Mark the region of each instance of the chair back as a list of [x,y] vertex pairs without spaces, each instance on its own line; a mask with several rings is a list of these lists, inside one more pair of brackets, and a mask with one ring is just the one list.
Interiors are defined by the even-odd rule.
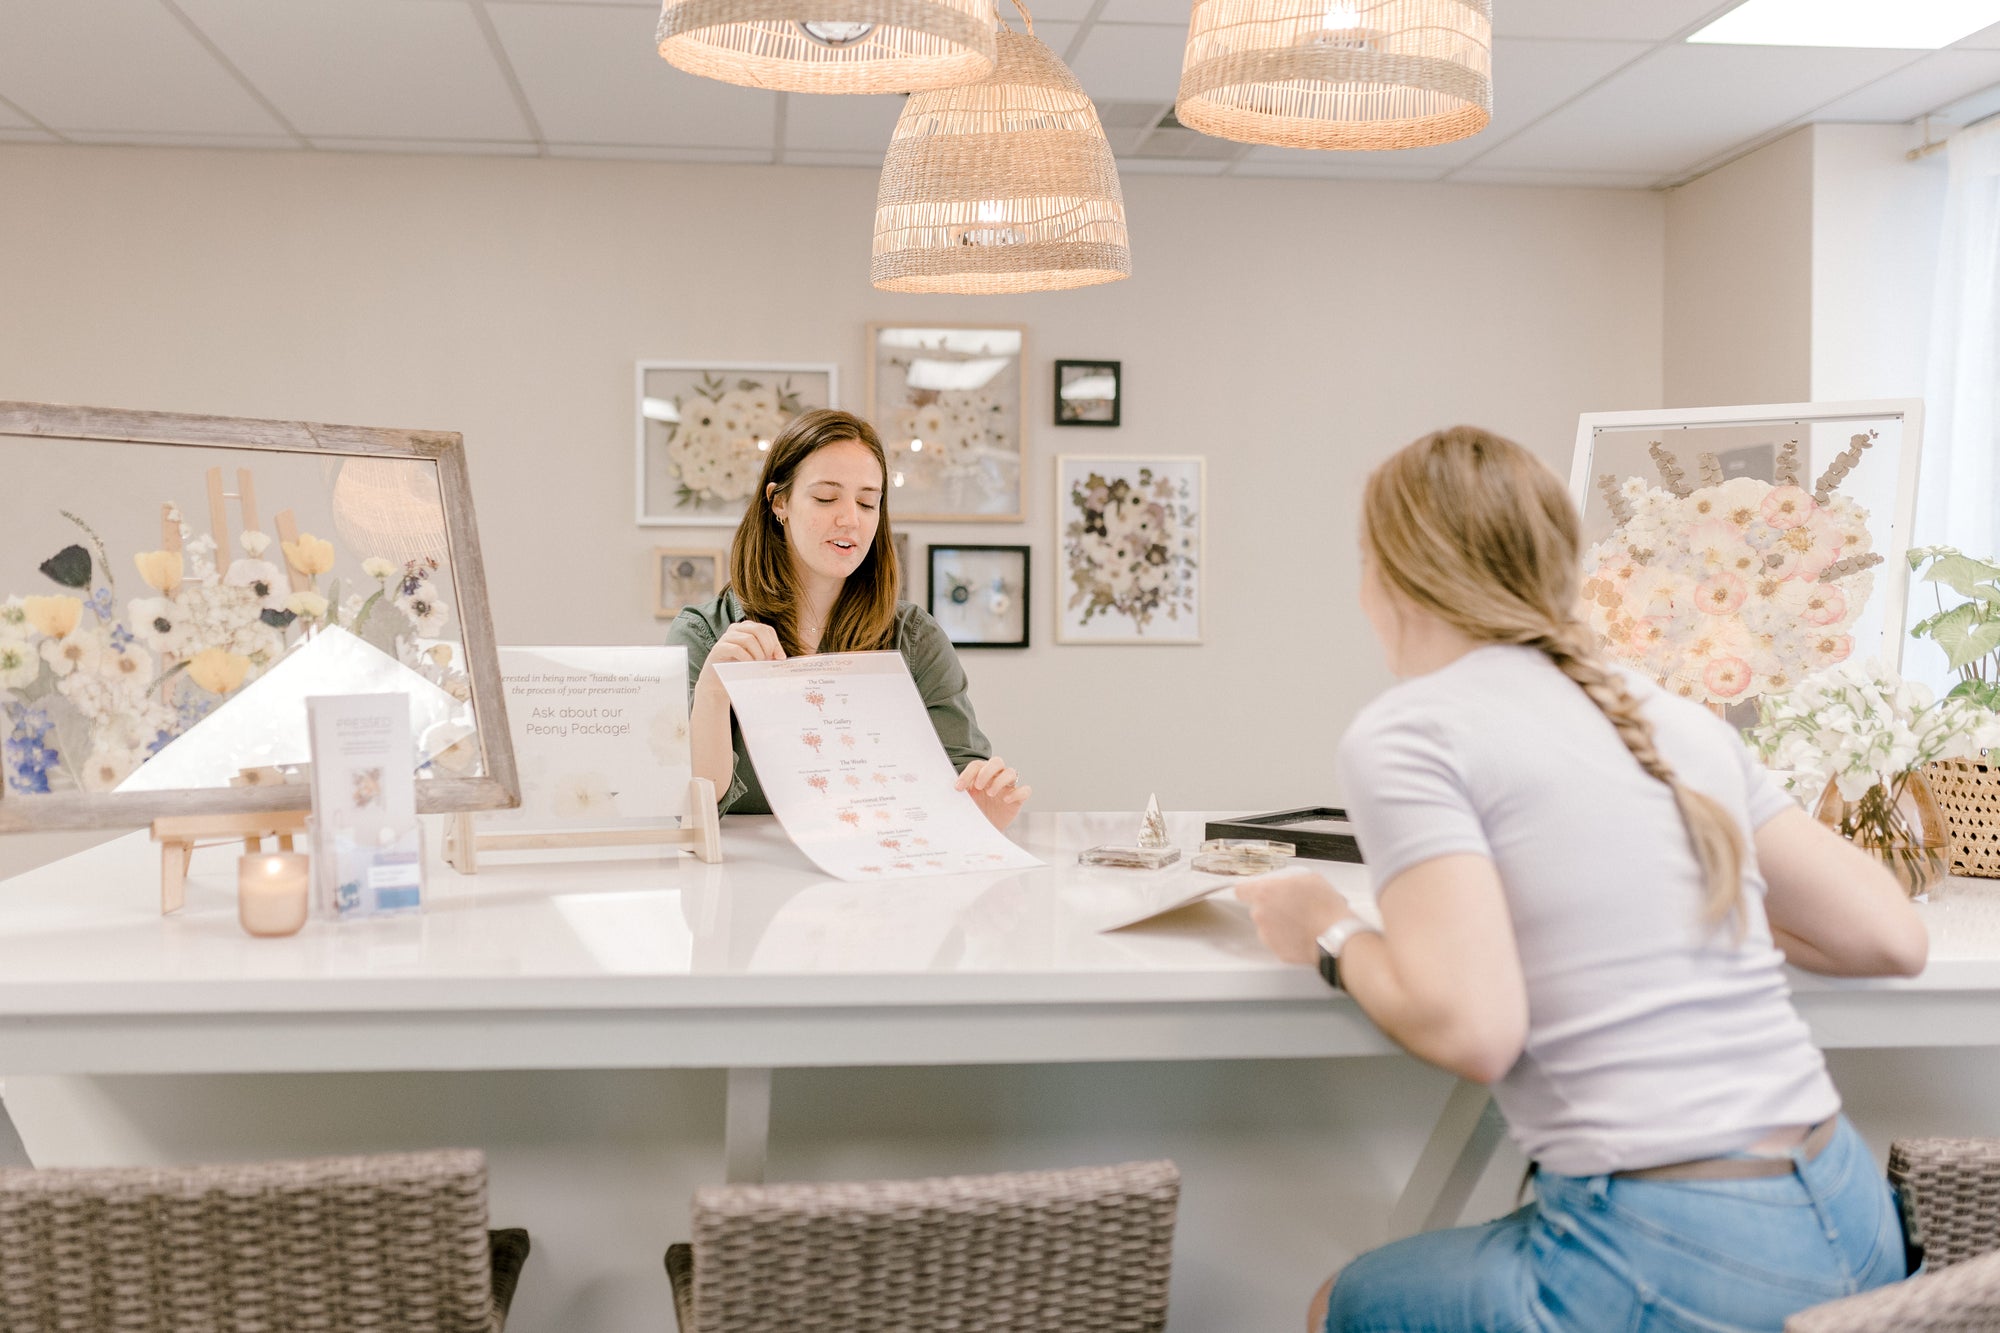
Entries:
[[768,1333],[772,1329],[809,1328],[819,1333],[884,1333],[949,1329],[964,1333],[1155,1333],[1165,1326],[1173,1228],[1179,1189],[1179,1173],[1170,1161],[1115,1166],[912,1181],[708,1187],[695,1196],[692,1312],[697,1333]]
[[331,1333],[491,1333],[496,1325],[488,1238],[485,1159],[477,1151],[455,1151],[195,1167],[58,1170],[0,1169],[0,1328],[16,1333],[87,1329],[100,1333],[183,1333],[187,1331],[316,1330]]
[[1889,1152],[1888,1174],[1901,1199],[1906,1230],[1913,1247],[1920,1247],[1930,1270],[1942,1268],[2000,1248],[2000,1138],[1925,1138],[1893,1141]]

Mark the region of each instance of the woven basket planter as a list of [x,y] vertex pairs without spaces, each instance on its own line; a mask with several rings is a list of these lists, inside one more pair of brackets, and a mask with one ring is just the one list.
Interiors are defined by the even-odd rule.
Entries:
[[2000,757],[1989,752],[1983,761],[1945,760],[1930,764],[1925,772],[1948,822],[1951,851],[1951,874],[2000,879]]

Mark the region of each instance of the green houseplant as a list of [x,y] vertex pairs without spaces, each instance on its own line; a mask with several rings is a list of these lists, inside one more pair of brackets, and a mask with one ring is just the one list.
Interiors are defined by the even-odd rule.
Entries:
[[[1931,640],[1943,651],[1949,668],[1960,677],[1948,696],[1969,699],[1991,712],[2000,713],[2000,565],[1968,556],[1951,546],[1928,546],[1909,552],[1910,567],[1920,580],[1932,584],[1937,611],[1911,626],[1912,637]],[[2000,879],[2000,763],[1991,752],[1929,764],[1926,773],[1949,828],[1953,873]],[[1963,600],[1945,607],[1942,593],[1947,588]]]

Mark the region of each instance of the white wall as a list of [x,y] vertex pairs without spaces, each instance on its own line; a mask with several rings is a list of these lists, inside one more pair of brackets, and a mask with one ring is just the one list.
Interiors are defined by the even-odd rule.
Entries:
[[1922,397],[1947,174],[1943,153],[1912,162],[1905,155],[1921,136],[1907,126],[1829,124],[1812,127],[1811,397],[1817,401],[1890,397]]
[[1663,392],[1668,407],[1806,401],[1811,384],[1813,197],[1813,131],[1809,126],[1667,194],[1667,234],[1664,301]]
[[[632,525],[632,363],[639,358],[838,361],[848,406],[864,393],[864,325],[870,318],[1020,322],[1029,330],[1027,524],[914,528],[912,540],[1028,541],[1035,549],[1033,649],[966,653],[982,722],[1051,808],[1139,808],[1154,787],[1167,807],[1265,809],[1332,798],[1328,753],[1348,717],[1386,681],[1354,605],[1354,515],[1358,483],[1373,460],[1428,428],[1470,419],[1516,436],[1565,468],[1578,411],[1655,405],[1660,395],[1663,203],[1647,193],[1131,176],[1126,182],[1136,276],[1109,287],[1020,298],[900,297],[866,283],[875,176],[868,171],[523,160],[0,147],[0,183],[17,206],[0,213],[0,397],[460,430],[466,438],[502,642],[629,642],[655,639],[648,548],[689,537],[724,544],[725,530],[641,529]],[[1198,649],[1053,646],[1052,459],[1058,451],[1199,454],[1209,458],[1206,644]],[[1122,359],[1128,396],[1122,429],[1058,429],[1048,424],[1052,359]]]

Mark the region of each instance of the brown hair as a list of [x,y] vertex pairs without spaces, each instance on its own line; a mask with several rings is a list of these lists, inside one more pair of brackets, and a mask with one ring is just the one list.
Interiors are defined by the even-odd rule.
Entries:
[[806,655],[797,631],[797,576],[784,526],[772,506],[778,496],[789,496],[800,466],[814,451],[852,439],[868,447],[883,471],[884,487],[877,512],[878,526],[862,564],[847,578],[820,637],[818,652],[872,651],[893,647],[899,578],[889,518],[886,455],[877,433],[865,420],[846,412],[818,408],[796,416],[772,442],[754,494],[734,536],[730,554],[730,586],[750,618],[773,627],[787,656]]
[[1368,477],[1363,500],[1364,540],[1385,582],[1404,598],[1477,641],[1525,645],[1543,651],[1602,711],[1641,768],[1672,791],[1706,882],[1702,919],[1712,925],[1729,918],[1742,928],[1742,839],[1736,823],[1719,802],[1682,784],[1657,750],[1653,729],[1624,683],[1597,655],[1597,638],[1579,616],[1580,522],[1566,490],[1551,469],[1521,446],[1477,427],[1458,426],[1423,437],[1397,452]]

